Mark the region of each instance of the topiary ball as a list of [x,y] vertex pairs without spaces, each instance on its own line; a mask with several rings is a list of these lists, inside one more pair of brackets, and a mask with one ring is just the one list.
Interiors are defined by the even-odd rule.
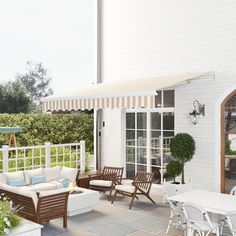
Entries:
[[182,165],[179,161],[173,160],[169,161],[169,162],[166,167],[167,175],[174,178],[180,175],[182,171]]
[[190,135],[186,133],[180,133],[175,136],[175,137],[171,139],[170,146],[171,155],[182,163],[184,163],[192,159],[193,156],[195,152],[195,142],[191,135]]

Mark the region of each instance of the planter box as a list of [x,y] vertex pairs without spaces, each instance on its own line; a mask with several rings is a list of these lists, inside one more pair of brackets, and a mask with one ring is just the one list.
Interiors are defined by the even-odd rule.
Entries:
[[41,229],[44,227],[41,225],[24,219],[20,225],[9,232],[11,233],[7,234],[10,236],[41,236]]

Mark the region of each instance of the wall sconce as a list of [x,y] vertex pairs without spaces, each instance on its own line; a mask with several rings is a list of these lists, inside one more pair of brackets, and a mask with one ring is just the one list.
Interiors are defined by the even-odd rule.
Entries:
[[192,122],[195,126],[199,121],[200,115],[206,116],[205,115],[205,104],[200,104],[198,100],[195,100],[193,103],[193,111],[190,113],[189,114]]

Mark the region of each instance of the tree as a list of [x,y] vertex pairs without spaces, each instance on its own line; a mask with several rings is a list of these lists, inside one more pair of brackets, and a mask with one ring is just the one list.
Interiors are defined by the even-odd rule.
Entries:
[[184,184],[184,164],[192,159],[195,152],[195,142],[191,135],[190,135],[186,133],[178,133],[172,140],[171,138],[170,147],[171,154],[175,159],[175,160],[179,161],[182,166],[182,184]]
[[36,64],[30,61],[27,61],[27,72],[24,74],[17,74],[15,79],[20,81],[30,97],[32,102],[36,103],[38,105],[40,101],[41,98],[48,96],[53,94],[53,90],[49,87],[51,80],[51,78],[49,74],[49,71],[43,67],[42,63],[36,63]]
[[19,81],[15,81],[13,82],[9,82],[2,84],[0,84],[0,113],[27,113],[31,111],[31,101],[25,90],[22,86],[22,85]]

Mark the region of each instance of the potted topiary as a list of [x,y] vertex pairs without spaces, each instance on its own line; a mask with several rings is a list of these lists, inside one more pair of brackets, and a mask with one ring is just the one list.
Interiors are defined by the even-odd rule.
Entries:
[[172,161],[169,161],[166,167],[167,174],[168,176],[173,178],[173,182],[171,183],[176,184],[181,184],[178,182],[176,182],[176,177],[180,175],[182,171],[182,166],[179,161],[175,160],[170,160]]
[[190,135],[186,133],[179,133],[172,139],[171,140],[170,145],[170,149],[171,155],[175,158],[173,159],[177,161],[181,164],[182,168],[182,178],[181,183],[183,184],[185,183],[184,176],[184,164],[192,159],[195,152],[195,142],[191,135]]

